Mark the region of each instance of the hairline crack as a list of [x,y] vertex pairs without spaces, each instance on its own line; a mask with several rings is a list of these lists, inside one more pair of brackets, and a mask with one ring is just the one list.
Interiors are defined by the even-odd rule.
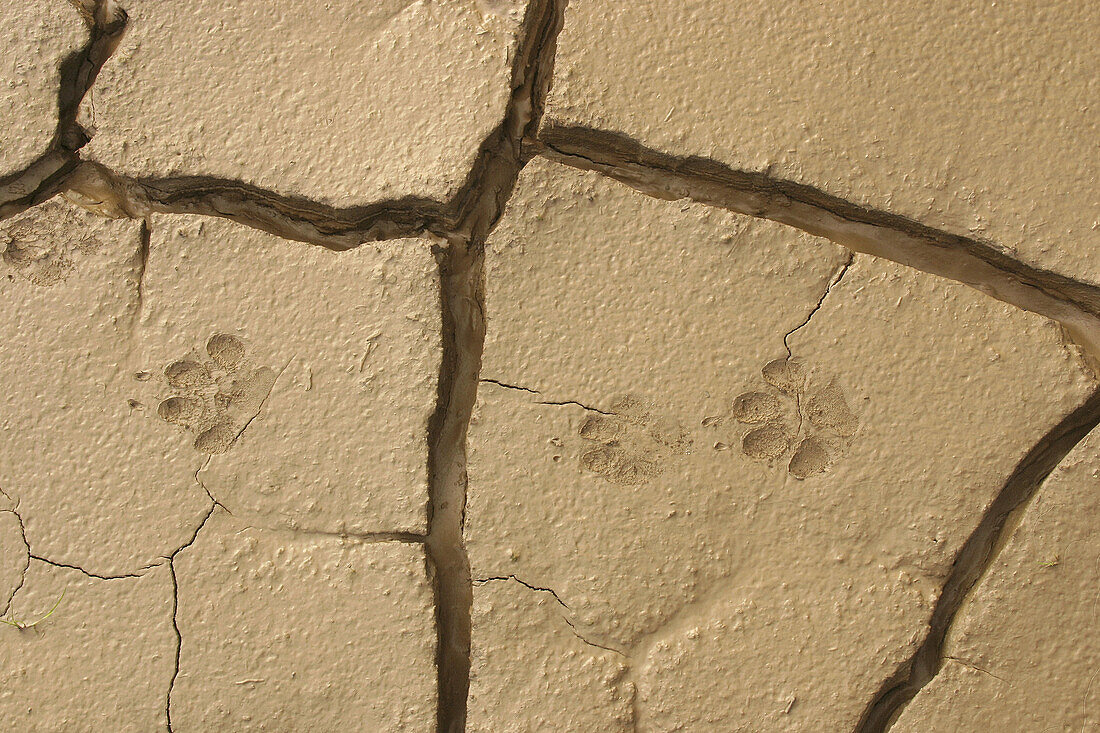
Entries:
[[[533,404],[553,406],[578,406],[585,410],[607,416],[614,416],[619,414],[612,411],[604,410],[590,406],[575,400],[563,400],[559,401],[543,400],[538,400]],[[479,378],[480,382],[494,385],[507,390],[526,392],[535,395],[541,396],[543,393],[539,390],[521,386],[512,385],[496,379],[488,378]]]
[[559,612],[559,616],[569,627],[572,634],[586,645],[615,654],[624,659],[627,666],[631,667],[632,659],[628,652],[606,645],[592,641],[582,635],[575,622],[571,617],[572,610],[552,588],[537,586],[523,580],[513,574],[505,576],[494,576],[472,580],[475,586],[479,586],[494,582],[514,582],[533,592],[549,594],[560,607],[569,613]]

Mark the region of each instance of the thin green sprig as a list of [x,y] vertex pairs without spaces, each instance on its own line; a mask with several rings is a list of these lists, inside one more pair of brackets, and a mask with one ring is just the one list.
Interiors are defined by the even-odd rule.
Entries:
[[65,590],[50,609],[43,616],[32,622],[22,622],[15,619],[8,619],[0,618],[0,622],[18,629],[23,630],[32,628],[44,621],[52,615],[58,607],[65,595]]

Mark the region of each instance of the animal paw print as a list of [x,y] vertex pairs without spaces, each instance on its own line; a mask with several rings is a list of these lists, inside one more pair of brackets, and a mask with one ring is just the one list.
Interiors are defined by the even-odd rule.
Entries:
[[674,422],[654,415],[647,405],[639,399],[627,397],[613,405],[611,414],[590,414],[579,430],[580,437],[590,444],[581,456],[582,467],[614,483],[624,485],[641,485],[663,472],[667,460],[674,455],[684,453],[690,445],[690,439]]
[[206,342],[206,358],[193,356],[172,362],[164,370],[165,380],[176,392],[159,403],[158,414],[163,420],[195,435],[193,447],[204,454],[220,454],[230,449],[266,400],[277,378],[276,372],[268,367],[255,368],[247,361],[245,343],[234,335],[216,333]]
[[851,410],[841,389],[833,381],[821,387],[814,386],[803,364],[795,360],[784,358],[771,361],[762,368],[761,375],[767,386],[761,391],[744,392],[734,399],[732,409],[734,419],[750,428],[741,436],[741,450],[745,455],[758,460],[775,461],[789,454],[788,470],[796,479],[803,479],[825,471],[846,453],[859,426],[858,418]]
[[73,209],[54,199],[15,218],[0,230],[0,244],[4,244],[3,261],[15,272],[32,283],[42,286],[53,285],[65,279],[73,268],[72,253],[90,254],[99,250],[102,245],[98,239],[86,233],[87,227]]

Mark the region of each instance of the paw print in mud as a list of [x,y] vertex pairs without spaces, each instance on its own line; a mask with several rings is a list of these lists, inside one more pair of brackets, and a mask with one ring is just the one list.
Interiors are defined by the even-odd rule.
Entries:
[[39,286],[50,286],[64,280],[74,267],[73,254],[93,254],[103,246],[97,238],[87,233],[86,223],[75,210],[56,200],[51,200],[12,219],[0,229],[0,243],[3,247],[2,257],[6,265],[18,275]]
[[255,367],[248,361],[244,342],[235,336],[227,334],[215,334],[206,343],[205,356],[192,355],[170,363],[164,370],[165,379],[174,392],[159,404],[158,413],[163,420],[195,435],[193,446],[197,451],[208,454],[220,454],[230,449],[259,410],[270,393],[278,375],[270,367]]
[[641,485],[663,472],[667,462],[672,456],[685,453],[691,441],[675,422],[654,415],[645,402],[628,396],[613,405],[611,414],[590,414],[580,428],[580,437],[590,444],[581,455],[580,462],[583,467],[613,483],[625,485]]
[[746,456],[763,461],[779,460],[789,454],[788,470],[795,478],[802,479],[824,472],[846,454],[859,427],[859,420],[850,408],[843,392],[834,381],[811,378],[803,364],[793,359],[784,358],[771,361],[762,368],[761,375],[765,384],[760,391],[747,391],[734,398],[732,409],[734,419],[749,428],[741,435],[741,450]]

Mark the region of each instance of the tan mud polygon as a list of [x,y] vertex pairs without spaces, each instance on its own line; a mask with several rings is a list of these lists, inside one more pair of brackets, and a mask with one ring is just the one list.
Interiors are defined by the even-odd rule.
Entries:
[[[427,482],[427,423],[435,407],[439,357],[439,320],[436,267],[425,240],[401,240],[367,245],[341,254],[279,238],[224,221],[170,216],[154,216],[141,326],[147,340],[142,360],[160,404],[174,396],[186,398],[209,417],[191,426],[147,410],[147,421],[203,459],[199,481],[232,512],[252,523],[330,532],[423,532],[426,524]],[[175,364],[193,364],[213,386],[188,388],[182,375],[173,382],[164,370]]]
[[174,561],[179,600],[178,623],[182,641],[179,672],[173,688],[171,707],[174,730],[235,730],[260,725],[280,730],[327,730],[430,731],[435,721],[435,626],[424,554],[421,545],[398,543],[370,544],[348,539],[254,529],[218,509],[193,544]]
[[30,561],[29,550],[25,542],[20,516],[12,508],[4,507],[0,509],[0,618],[9,612],[11,603],[16,593],[23,585]]
[[197,5],[128,0],[129,28],[116,55],[103,70],[95,90],[95,136],[87,154],[119,172],[140,177],[201,175],[239,180],[268,189],[342,205],[403,196],[446,198],[462,183],[482,141],[501,119],[510,91],[510,57],[521,11],[517,3],[495,3],[496,12],[472,0],[386,0],[377,3],[348,0],[304,5],[296,0],[207,0]]
[[110,221],[81,212],[58,198],[0,223],[0,243],[6,248],[0,261],[0,384],[0,418],[3,424],[4,448],[0,453],[0,487],[20,509],[31,549],[38,555],[103,575],[135,573],[184,544],[210,505],[195,476],[204,458],[154,418],[157,403],[144,396],[152,377],[140,356],[144,338],[140,325],[141,235],[139,222]]
[[77,570],[55,567],[36,560],[31,562],[23,585],[4,618],[30,624],[54,609],[47,618],[31,628],[19,629],[6,624],[0,625],[0,718],[8,731],[147,731],[166,729],[166,700],[175,664],[176,638],[172,623],[173,589],[167,566],[154,567],[139,578],[128,577],[105,580],[86,576]]
[[[0,325],[6,346],[0,359],[6,449],[0,453],[0,486],[20,507],[30,545],[41,556],[103,575],[132,573],[158,561],[186,542],[214,498],[256,523],[337,532],[423,532],[426,520],[426,429],[435,402],[439,330],[434,263],[423,242],[398,241],[340,254],[285,241],[225,222],[155,216],[146,249],[138,222],[112,222],[82,214],[58,198],[0,225],[6,242],[0,296],[6,303]],[[245,349],[236,361],[227,361],[226,341]]]

